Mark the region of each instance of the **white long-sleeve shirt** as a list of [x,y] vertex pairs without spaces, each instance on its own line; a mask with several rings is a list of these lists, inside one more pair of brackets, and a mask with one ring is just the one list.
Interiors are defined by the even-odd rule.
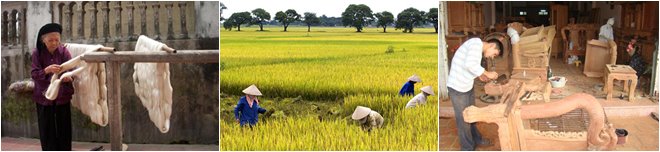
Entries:
[[360,120],[360,124],[363,130],[365,131],[369,131],[373,128],[375,127],[378,128],[382,127],[384,120],[384,119],[379,113],[375,111],[371,111],[368,116]]
[[410,100],[408,102],[406,105],[406,108],[408,108],[417,107],[415,106],[426,104],[427,100],[426,95],[425,97],[424,93],[419,93]]
[[447,86],[457,91],[462,92],[466,92],[470,91],[473,87],[475,78],[483,74],[485,70],[481,65],[481,62],[483,50],[483,43],[481,39],[477,38],[472,38],[463,43],[458,49],[452,59],[451,66],[449,74],[447,81]]

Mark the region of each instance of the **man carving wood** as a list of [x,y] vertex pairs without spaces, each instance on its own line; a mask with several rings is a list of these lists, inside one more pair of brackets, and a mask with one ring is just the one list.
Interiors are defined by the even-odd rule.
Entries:
[[480,64],[483,57],[491,58],[496,56],[500,53],[495,43],[485,42],[478,38],[472,38],[463,43],[458,49],[452,60],[451,66],[447,83],[450,98],[455,112],[457,128],[461,146],[461,150],[473,151],[477,145],[487,145],[491,143],[487,140],[483,140],[474,123],[467,123],[463,121],[463,115],[462,111],[467,107],[474,105],[475,100],[473,87],[474,83],[474,79],[478,77],[482,81],[486,81],[497,78],[498,74],[495,72],[485,70]]

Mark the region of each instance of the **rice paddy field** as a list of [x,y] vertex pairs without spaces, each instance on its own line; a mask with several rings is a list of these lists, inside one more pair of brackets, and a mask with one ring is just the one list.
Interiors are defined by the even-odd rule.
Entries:
[[[312,32],[307,33],[307,27],[289,27],[289,32],[281,32],[282,28],[277,26],[263,28],[270,31],[257,31],[257,27],[244,27],[239,31],[221,31],[221,67],[220,150],[437,150],[438,136],[438,117],[437,96],[430,96],[427,105],[411,109],[403,109],[410,98],[398,96],[399,89],[413,73],[422,77],[422,82],[415,85],[415,93],[420,93],[419,88],[430,84],[437,94],[437,35],[432,28],[416,28],[414,33],[402,33],[391,28],[387,33],[382,33],[382,28],[365,28],[362,33],[356,33],[353,28],[335,27],[312,27]],[[260,105],[268,110],[267,114],[260,115],[259,124],[253,128],[241,128],[234,119],[233,108],[242,94],[242,90],[252,84],[256,84],[263,94]],[[357,105],[369,107],[385,117],[384,127],[368,132],[362,131],[357,123],[349,117]]]

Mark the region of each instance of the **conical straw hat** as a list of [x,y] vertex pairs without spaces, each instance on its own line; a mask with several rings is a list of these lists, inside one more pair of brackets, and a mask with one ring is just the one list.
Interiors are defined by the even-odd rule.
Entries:
[[422,87],[420,90],[426,93],[431,95],[435,95],[433,91],[433,88],[430,86],[424,86],[426,87]]
[[353,114],[352,115],[352,119],[357,120],[359,120],[367,116],[371,111],[371,109],[366,107],[361,106],[357,106]]
[[421,82],[421,78],[415,74],[411,76],[407,79],[410,81],[419,82]]
[[261,96],[262,94],[257,87],[254,84],[250,86],[242,91],[244,93],[250,95]]

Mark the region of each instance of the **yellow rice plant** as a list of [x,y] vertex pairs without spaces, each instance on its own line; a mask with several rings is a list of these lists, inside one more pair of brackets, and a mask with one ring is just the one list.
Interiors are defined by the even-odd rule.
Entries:
[[[282,119],[274,119],[260,122],[252,128],[248,127],[241,127],[235,122],[221,121],[220,150],[227,150],[421,150],[432,151],[437,150],[438,136],[437,128],[438,109],[437,99],[430,99],[427,105],[409,109],[405,109],[392,102],[382,104],[392,104],[392,106],[380,106],[390,108],[382,110],[389,112],[388,116],[384,116],[385,120],[383,127],[367,132],[362,131],[356,122],[349,118],[322,121],[315,117],[290,117]],[[373,99],[387,99],[393,97],[379,97],[373,98],[366,96],[356,96],[349,99],[365,101],[364,105],[369,105]]]

